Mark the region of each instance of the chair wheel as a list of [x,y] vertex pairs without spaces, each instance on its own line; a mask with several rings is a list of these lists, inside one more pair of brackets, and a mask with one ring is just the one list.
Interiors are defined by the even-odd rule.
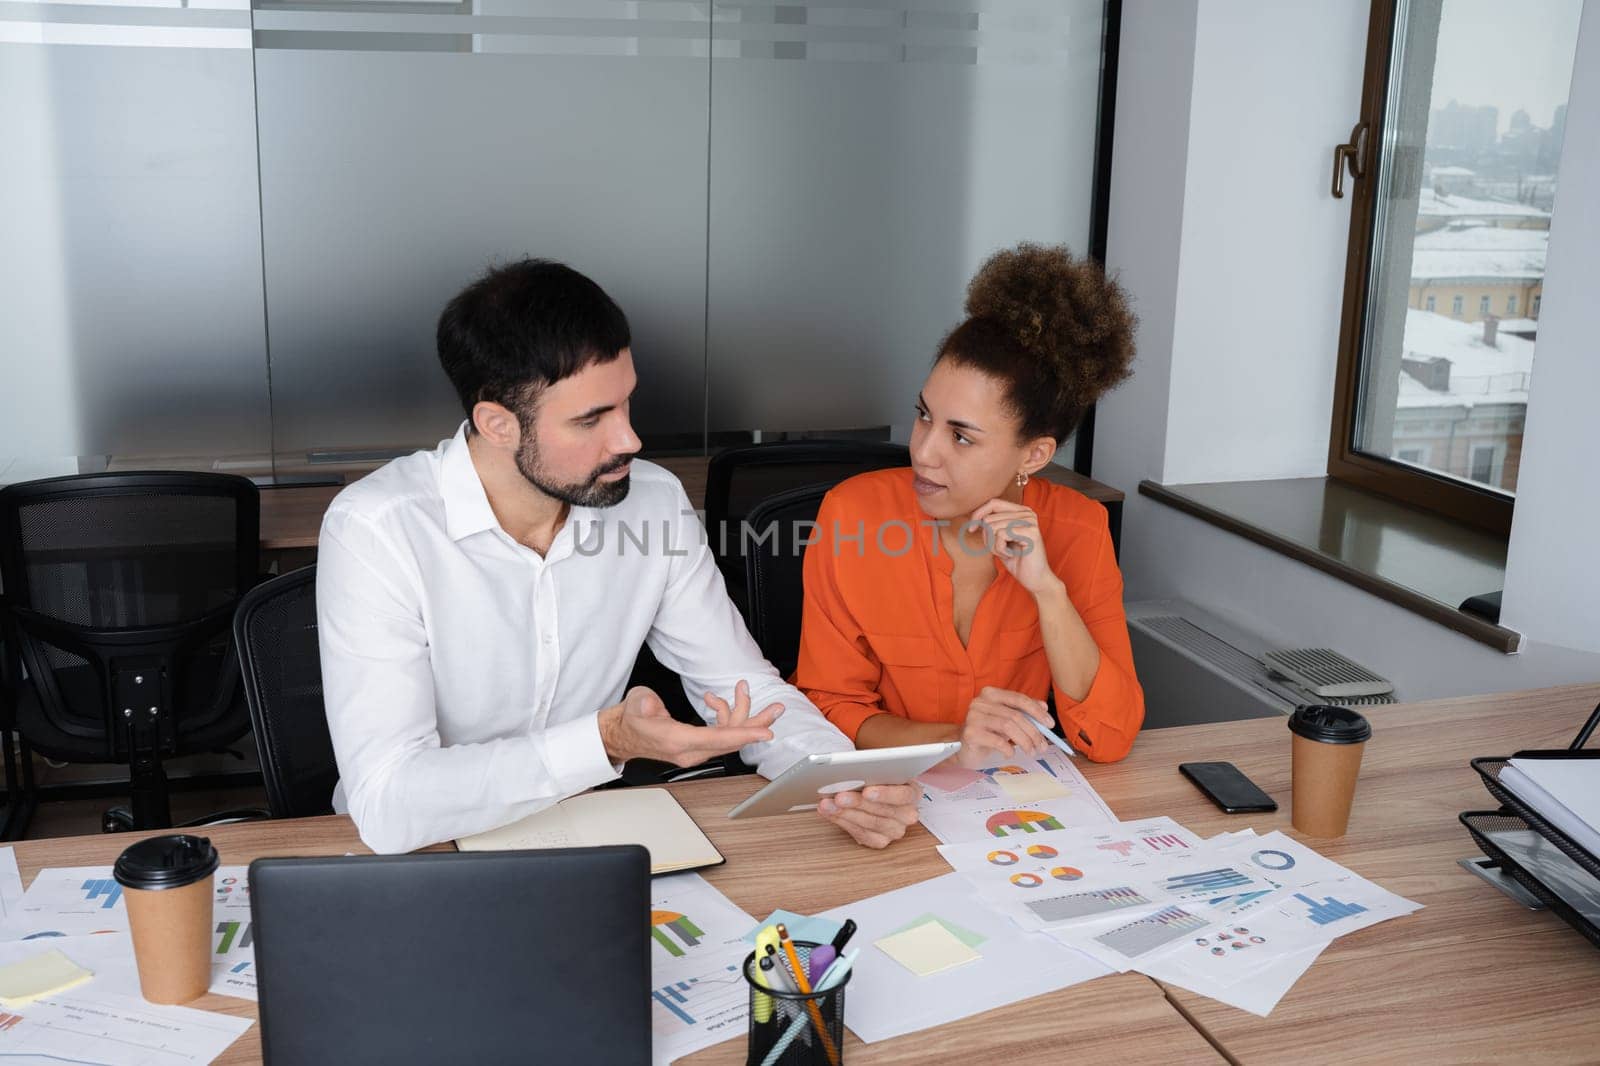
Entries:
[[111,808],[102,814],[102,833],[115,833],[132,831],[135,827],[131,812],[126,808]]

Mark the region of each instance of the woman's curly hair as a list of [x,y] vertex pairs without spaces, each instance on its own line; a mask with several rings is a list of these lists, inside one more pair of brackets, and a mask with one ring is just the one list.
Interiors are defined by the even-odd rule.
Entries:
[[1136,320],[1124,290],[1093,260],[1075,257],[1064,247],[1026,243],[990,256],[969,284],[965,309],[969,317],[945,339],[938,354],[1005,381],[1008,401],[1019,417],[1019,439],[1051,436],[1061,443],[1074,431],[1090,404],[1130,375]]

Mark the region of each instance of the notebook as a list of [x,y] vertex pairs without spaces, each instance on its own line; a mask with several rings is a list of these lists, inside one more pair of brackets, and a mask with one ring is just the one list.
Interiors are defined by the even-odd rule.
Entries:
[[466,852],[640,844],[650,852],[652,875],[698,869],[722,863],[725,859],[669,791],[658,788],[631,788],[583,793],[512,824],[456,840],[459,850]]

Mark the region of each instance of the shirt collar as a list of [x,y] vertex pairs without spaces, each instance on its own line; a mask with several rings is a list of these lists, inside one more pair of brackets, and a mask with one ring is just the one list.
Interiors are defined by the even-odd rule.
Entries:
[[444,445],[440,471],[440,491],[444,503],[447,531],[452,540],[459,541],[470,535],[499,527],[480,478],[473,464],[466,436],[467,424],[464,420],[454,437]]

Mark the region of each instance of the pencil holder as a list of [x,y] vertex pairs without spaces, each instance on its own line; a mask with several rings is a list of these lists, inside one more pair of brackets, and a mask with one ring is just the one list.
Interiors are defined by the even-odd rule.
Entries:
[[[763,986],[756,978],[758,962],[754,952],[745,959],[743,973],[750,992],[748,1066],[840,1066],[843,1059],[844,1037],[844,992],[853,973],[847,973],[837,985],[825,991],[806,994],[779,990],[782,981],[768,980],[779,988]],[[817,944],[795,940],[794,946],[802,967],[809,967],[810,952]],[[788,970],[780,960],[773,958],[770,965]]]

